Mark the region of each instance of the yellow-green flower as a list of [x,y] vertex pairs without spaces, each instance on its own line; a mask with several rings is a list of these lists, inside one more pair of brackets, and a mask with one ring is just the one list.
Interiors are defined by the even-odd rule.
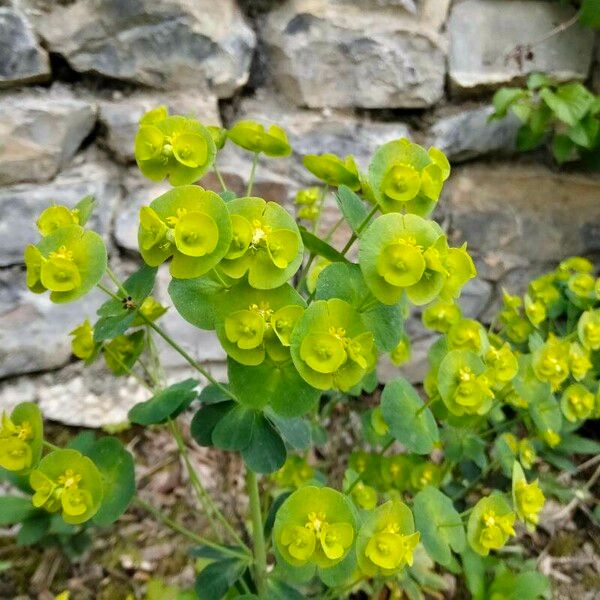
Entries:
[[145,318],[137,314],[132,324],[134,326],[139,326],[144,324],[148,321],[155,321],[166,313],[168,309],[151,296],[147,296],[143,301],[139,309],[139,313]]
[[410,478],[411,485],[414,490],[421,490],[430,485],[436,486],[441,481],[441,470],[439,466],[430,462],[422,462],[414,467],[411,471]]
[[411,213],[426,216],[432,211],[440,196],[444,181],[449,177],[450,166],[444,154],[436,148],[432,148],[428,151],[404,138],[383,145],[376,152],[369,167],[369,183],[375,198],[384,213],[396,212]]
[[165,107],[160,107],[145,114],[140,121],[140,127],[134,140],[134,151],[137,164],[143,174],[153,181],[160,181],[168,177],[170,183],[174,186],[193,184],[212,166],[216,152],[215,142],[209,130],[194,119],[182,116],[169,116]]
[[218,126],[208,126],[206,127],[210,134],[212,138],[215,145],[216,150],[221,150],[224,146],[226,142],[227,138],[227,130]]
[[247,275],[250,286],[261,289],[269,289],[281,286],[293,276],[301,264],[304,248],[298,227],[291,215],[281,206],[273,202],[267,202],[259,198],[248,197],[232,200],[226,205],[230,213],[233,232],[230,246],[220,266],[224,273],[234,279],[239,279]]
[[574,422],[586,419],[591,415],[594,409],[595,401],[594,394],[588,390],[585,386],[580,383],[576,383],[567,387],[564,391],[561,398],[561,409],[563,414],[569,422]]
[[542,432],[541,436],[545,443],[552,448],[558,445],[561,441],[561,436],[555,431],[551,429],[548,429]]
[[487,556],[491,550],[497,550],[503,547],[511,536],[515,535],[514,524],[516,517],[505,498],[499,494],[495,493],[490,496],[482,498],[475,506],[470,514],[467,526],[467,538],[472,549],[482,556]]
[[405,215],[393,213],[380,216],[372,222],[362,236],[359,252],[359,263],[366,282],[374,296],[384,304],[395,304],[406,293],[411,302],[418,305],[428,304],[438,296],[448,275],[446,264],[448,253],[447,239],[440,227],[436,223],[411,214]]
[[279,487],[284,488],[296,488],[313,478],[315,471],[313,467],[308,464],[304,458],[296,455],[289,455],[283,467],[273,474],[272,478]]
[[311,485],[299,489],[287,498],[277,513],[273,536],[277,549],[284,560],[291,565],[298,566],[313,563],[322,568],[328,568],[340,562],[351,549],[356,533],[356,524],[354,514],[348,499],[340,493],[330,488],[318,488]]
[[486,369],[482,359],[471,351],[463,350],[452,350],[446,354],[440,365],[438,373],[438,390],[445,405],[452,414],[459,416],[465,414],[485,414],[490,410],[494,394],[490,387],[490,379],[485,375]]
[[361,481],[359,481],[352,491],[352,496],[357,505],[364,510],[371,510],[376,507],[378,500],[378,496],[377,491],[373,487],[366,485]]
[[429,329],[442,333],[447,333],[451,326],[455,324],[461,320],[462,316],[460,308],[455,302],[447,302],[442,300],[438,300],[425,308],[422,314],[422,321],[424,326]]
[[33,293],[43,293],[50,290],[50,300],[57,303],[70,302],[84,295],[100,281],[106,269],[107,259],[106,249],[101,237],[94,232],[88,231],[77,225],[71,225],[58,228],[41,239],[37,245],[30,244],[25,248],[24,256],[27,272],[27,286]]
[[253,153],[263,153],[268,156],[273,157],[282,157],[289,156],[292,150],[285,132],[280,126],[272,125],[267,129],[261,124],[257,122],[249,120],[243,120],[236,123],[227,133],[227,137],[235,144]]
[[588,273],[592,271],[594,267],[592,262],[585,258],[576,256],[575,257],[571,257],[564,260],[559,264],[558,270],[568,273],[578,272],[583,273]]
[[173,277],[184,279],[199,277],[215,267],[227,253],[232,239],[232,224],[225,202],[215,193],[194,185],[182,185],[156,198],[149,207],[143,206],[140,211],[140,225],[138,233],[138,240],[141,256],[149,266],[158,266],[172,257],[170,271]]
[[68,449],[62,449],[51,452],[41,460],[36,469],[32,471],[29,477],[29,482],[34,492],[32,499],[33,505],[37,508],[42,508],[52,513],[61,511],[61,515],[65,522],[72,524],[79,524],[89,520],[95,515],[99,508],[103,497],[103,487],[101,474],[93,462],[87,457],[74,450]]
[[89,360],[94,354],[96,349],[96,345],[93,338],[93,329],[88,319],[86,320],[75,328],[68,334],[73,338],[71,342],[71,349],[73,354],[77,357],[83,360]]
[[397,346],[391,351],[390,356],[391,361],[394,365],[399,366],[408,362],[411,358],[411,344],[409,336],[404,335],[400,340]]
[[589,350],[600,350],[600,310],[596,310],[590,310],[583,312],[579,320],[577,328],[579,339],[585,348]]
[[573,378],[577,381],[581,381],[592,367],[592,365],[588,351],[578,342],[572,342],[569,347],[569,368]]
[[589,273],[579,273],[571,276],[567,282],[567,286],[570,292],[577,297],[583,299],[595,299],[595,278]]
[[449,349],[464,350],[468,350],[478,354],[483,354],[489,349],[489,342],[485,330],[481,324],[475,320],[471,319],[462,319],[450,327],[447,333],[447,341]]
[[381,478],[388,488],[392,488],[401,491],[408,489],[410,486],[411,473],[415,470],[416,466],[412,460],[407,455],[397,455],[383,458],[380,465]]
[[532,324],[537,327],[547,318],[547,313],[546,306],[542,300],[538,299],[533,299],[530,295],[526,294],[524,298],[525,313]]
[[536,461],[537,457],[536,453],[535,448],[530,440],[524,438],[519,441],[518,446],[518,450],[519,456],[521,463],[525,468],[530,469]]
[[43,431],[43,426],[41,414],[36,404],[29,402],[25,402],[15,406],[10,417],[3,411],[0,426],[0,467],[19,474],[26,473],[39,462],[42,453]]
[[516,391],[512,385],[510,385],[503,389],[502,396],[503,401],[515,408],[521,408],[519,409],[527,408],[529,405],[528,401]]
[[360,189],[361,185],[357,166],[352,156],[346,156],[344,160],[333,154],[309,154],[304,157],[303,162],[304,166],[315,176],[330,186],[337,187],[341,185],[345,185],[355,191]]
[[376,361],[376,350],[372,333],[365,328],[360,316],[350,304],[342,300],[334,299],[313,302],[304,313],[292,335],[292,358],[299,373],[309,384],[318,389],[326,390],[334,388],[347,391],[359,382],[363,376],[374,368]]
[[516,461],[513,466],[512,481],[512,492],[513,504],[517,514],[518,518],[524,522],[529,530],[532,531],[539,521],[539,515],[545,503],[545,497],[539,485],[537,479],[531,483],[527,483],[526,477],[520,464]]
[[381,408],[378,406],[371,411],[370,422],[371,425],[376,434],[380,436],[386,436],[389,432],[389,425],[385,420],[382,414]]
[[40,234],[44,237],[63,227],[74,225],[80,225],[77,212],[62,205],[55,205],[47,208],[40,214],[36,223]]
[[533,353],[533,359],[532,364],[535,374],[540,380],[550,382],[552,389],[556,390],[569,375],[569,342],[561,340],[552,334],[550,334],[544,345]]
[[517,357],[512,351],[508,343],[504,343],[499,349],[491,345],[485,356],[485,361],[494,381],[504,384],[509,382],[517,375],[519,368]]
[[450,301],[458,298],[464,285],[478,274],[473,261],[467,250],[467,243],[458,248],[449,248],[444,265],[447,272],[447,276],[440,292],[440,296],[443,300]]
[[362,572],[369,577],[374,577],[378,575],[389,576],[398,572],[406,566],[411,566],[413,562],[413,555],[421,534],[415,532],[413,515],[407,505],[399,501],[389,501],[375,509],[367,518],[360,530],[357,539],[356,550],[359,566]]

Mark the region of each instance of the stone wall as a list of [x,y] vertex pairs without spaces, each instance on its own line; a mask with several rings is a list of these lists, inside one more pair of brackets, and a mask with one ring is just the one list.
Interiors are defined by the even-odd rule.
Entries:
[[[600,177],[554,168],[543,151],[524,157],[515,155],[516,119],[488,122],[490,96],[499,85],[523,81],[528,72],[542,70],[561,80],[600,81],[600,46],[591,31],[574,27],[535,46],[533,58],[521,66],[506,57],[516,45],[538,39],[574,12],[552,0],[239,0],[0,0],[0,404],[0,408],[25,399],[38,399],[48,417],[91,426],[123,420],[129,407],[145,395],[132,381],[111,381],[100,364],[84,371],[70,356],[68,330],[93,312],[102,298],[96,293],[73,305],[57,306],[25,290],[22,250],[36,235],[33,224],[36,213],[53,201],[72,205],[85,194],[95,194],[99,204],[95,225],[104,236],[117,269],[124,274],[136,267],[137,208],[168,188],[142,179],[134,166],[132,142],[139,117],[148,109],[164,102],[175,112],[194,114],[206,124],[229,124],[242,117],[274,121],[286,128],[295,151],[295,158],[260,164],[255,191],[268,199],[287,203],[298,187],[312,181],[297,159],[307,152],[354,153],[363,167],[377,145],[401,136],[441,147],[453,161],[453,171],[438,214],[456,242],[467,241],[477,260],[480,278],[468,286],[462,302],[470,315],[489,319],[502,286],[518,291],[530,277],[571,253],[600,254]],[[173,314],[167,325],[189,351],[218,374],[223,372],[223,353],[212,334],[193,329]],[[228,146],[219,161],[229,185],[239,190],[249,168],[248,156]],[[415,361],[408,374],[418,379],[429,340],[415,318],[409,326],[415,337]],[[183,367],[177,356],[163,348],[164,360],[175,378]],[[159,294],[165,299],[167,276],[162,273]],[[337,218],[330,206],[325,221]],[[209,175],[203,185],[215,185]]]

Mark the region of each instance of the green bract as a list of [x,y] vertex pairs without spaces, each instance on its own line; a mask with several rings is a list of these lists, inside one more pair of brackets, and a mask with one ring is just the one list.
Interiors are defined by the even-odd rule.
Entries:
[[413,304],[426,304],[435,298],[442,289],[447,272],[444,264],[448,249],[446,238],[438,224],[415,215],[402,215],[394,213],[382,216],[373,221],[361,237],[359,256],[359,263],[367,284],[376,298],[386,304],[392,304],[398,301],[405,291]]
[[266,356],[277,362],[287,361],[290,356],[289,350],[292,330],[304,311],[305,300],[288,284],[269,290],[258,290],[252,287],[246,282],[242,282],[232,288],[218,309],[220,314],[216,327],[217,334],[227,354],[244,365],[257,365],[262,363]]
[[78,358],[84,360],[88,360],[94,355],[96,347],[93,336],[93,329],[88,319],[86,319],[83,323],[72,330],[69,335],[72,335],[71,349],[73,354]]
[[306,310],[294,329],[291,338],[291,348],[293,361],[301,376],[313,387],[324,390],[335,388],[347,391],[362,380],[365,374],[374,368],[376,360],[376,351],[373,335],[364,325],[360,316],[350,304],[340,299],[313,302]]
[[61,515],[65,522],[73,524],[79,524],[89,520],[95,515],[100,507],[103,495],[102,479],[99,470],[91,460],[75,450],[66,449],[53,451],[40,461],[36,469],[32,471],[29,477],[29,482],[34,492],[32,500],[35,507],[42,508],[52,513],[61,511]]
[[234,279],[238,279],[247,274],[250,286],[261,289],[269,289],[278,287],[289,280],[298,269],[301,263],[304,249],[299,230],[292,216],[278,204],[258,198],[249,197],[232,200],[226,205],[230,212],[233,233],[231,244],[220,266],[223,272]]
[[580,317],[577,328],[579,339],[585,348],[589,350],[600,350],[600,310],[586,311]]
[[251,120],[243,120],[236,123],[227,133],[227,137],[235,144],[245,149],[255,153],[263,153],[268,156],[273,157],[282,157],[289,156],[292,150],[287,138],[285,131],[280,127],[276,125],[271,125],[267,131],[263,125]]
[[215,193],[192,185],[185,185],[174,189],[158,197],[147,207],[142,207],[140,211],[140,225],[138,233],[138,241],[141,255],[146,263],[151,266],[158,266],[171,257],[170,271],[173,277],[184,279],[199,277],[215,267],[228,251],[232,238],[232,226],[225,202]]
[[446,157],[440,150],[431,147],[428,151],[404,138],[383,145],[375,152],[369,167],[369,180],[376,200],[384,213],[396,212],[411,213],[426,216],[431,213],[440,196],[443,184],[450,174],[450,166]]
[[450,412],[458,416],[466,414],[484,414],[489,411],[494,395],[490,387],[490,382],[485,373],[486,369],[482,360],[473,352],[466,350],[452,350],[445,356],[440,365],[438,373],[438,389],[444,403]]
[[470,514],[467,526],[467,539],[472,549],[479,554],[485,556],[489,554],[490,550],[497,550],[503,547],[510,536],[515,534],[513,526],[516,516],[505,498],[500,494],[495,493],[490,496],[482,498],[475,506]]
[[36,224],[38,228],[40,235],[46,236],[63,227],[82,224],[78,220],[77,212],[72,210],[65,206],[59,205],[55,205],[49,207],[42,212],[38,218]]
[[346,156],[344,160],[333,154],[309,154],[304,157],[303,162],[304,166],[315,176],[329,185],[335,187],[345,185],[352,190],[360,190],[361,184],[357,166],[352,156]]
[[400,571],[403,567],[412,565],[413,559],[413,553],[419,541],[419,533],[415,532],[414,521],[411,511],[406,504],[396,500],[389,501],[375,509],[368,517],[360,529],[357,540],[356,549],[358,564],[362,572],[371,578],[378,575],[389,576]]
[[57,303],[70,302],[84,295],[100,281],[106,269],[107,263],[106,249],[101,237],[97,233],[85,230],[77,224],[58,228],[43,238],[37,245],[29,244],[25,250],[24,258],[27,269],[27,287],[36,294],[50,290],[50,300]]
[[580,383],[575,383],[567,387],[564,391],[561,398],[561,409],[564,416],[571,422],[575,422],[583,420],[591,416],[595,405],[595,398],[593,393],[588,390],[585,386]]
[[216,152],[215,143],[210,132],[195,119],[179,116],[168,116],[166,108],[162,107],[145,114],[140,121],[140,127],[135,137],[134,148],[136,161],[142,173],[152,181],[161,181],[167,177],[172,185],[177,186],[194,183],[212,166]]
[[291,565],[298,566],[312,563],[323,569],[330,568],[343,560],[353,545],[356,535],[356,522],[350,501],[342,494],[330,488],[319,488],[312,486],[306,486],[294,492],[283,504],[277,513],[273,534],[277,549],[284,560]]
[[19,474],[24,474],[37,465],[41,457],[42,452],[43,432],[42,416],[36,404],[29,402],[24,402],[15,407],[10,416],[3,412],[0,424],[0,467]]
[[514,462],[512,474],[512,499],[515,510],[519,519],[525,523],[530,531],[534,530],[539,520],[539,514],[543,507],[545,502],[545,497],[536,480],[528,484],[525,475],[521,466],[518,462]]

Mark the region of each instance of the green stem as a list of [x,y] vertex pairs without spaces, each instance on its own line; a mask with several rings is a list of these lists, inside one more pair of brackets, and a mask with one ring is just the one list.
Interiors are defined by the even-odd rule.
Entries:
[[61,449],[60,447],[49,442],[45,440],[42,441],[43,445],[44,446],[48,448],[53,451],[59,450]]
[[256,587],[259,596],[264,598],[266,591],[267,565],[266,547],[262,518],[258,485],[258,480],[255,473],[248,469],[246,475],[246,482],[250,505],[254,546],[254,571]]
[[331,228],[328,232],[325,237],[325,242],[329,242],[333,235],[337,230],[345,221],[345,217],[343,215]]
[[415,416],[416,417],[420,416],[421,414],[435,402],[439,399],[440,399],[440,396],[436,394],[427,400],[428,401],[423,404],[423,406],[416,411]]
[[161,511],[136,495],[132,502],[145,510],[165,525],[189,539],[195,543],[204,545],[218,550],[224,554],[228,554],[235,557],[247,559],[248,555],[214,542],[195,533],[166,515]]
[[248,183],[246,196],[250,197],[254,183],[256,171],[257,163],[258,165],[259,154],[257,151],[254,155]]
[[367,215],[359,225],[356,230],[356,232],[353,232],[350,238],[344,247],[341,252],[342,255],[345,255],[351,247],[355,241],[369,223],[373,217],[379,209],[379,205],[375,205],[371,211]]
[[128,294],[122,283],[121,283],[119,279],[112,270],[108,267],[107,266],[106,272],[109,277],[123,295],[125,298]]
[[99,289],[108,295],[112,298],[116,300],[121,301],[121,298],[101,283],[98,283],[97,286]]
[[190,460],[181,431],[175,421],[169,421],[170,427],[177,444],[180,453],[184,461],[191,482],[206,513],[216,534],[217,534],[212,517],[214,516],[236,543],[245,548],[248,548],[241,538],[229,523],[226,518],[212,500],[202,483]]
[[219,182],[222,187],[222,191],[226,192],[228,189],[224,180],[215,162],[213,166],[214,171],[217,178]]
[[114,360],[120,365],[127,374],[133,377],[141,386],[145,388],[152,393],[155,391],[146,381],[124,363],[123,362],[118,355],[112,352],[107,345],[103,345],[102,351],[109,355]]

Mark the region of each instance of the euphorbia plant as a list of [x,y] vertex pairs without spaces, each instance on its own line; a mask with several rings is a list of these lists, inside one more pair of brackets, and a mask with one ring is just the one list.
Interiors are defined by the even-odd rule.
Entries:
[[[332,191],[351,235],[342,249],[300,225],[283,206],[251,195],[259,153],[279,159],[292,151],[283,129],[243,120],[228,130],[204,126],[190,117],[171,116],[161,107],[143,116],[134,145],[141,172],[155,181],[167,178],[176,187],[141,208],[138,240],[144,265],[123,282],[109,268],[102,238],[84,228],[93,204],[86,198],[73,209],[59,205],[47,208],[38,219],[41,242],[26,248],[27,284],[34,294],[49,291],[52,302],[72,302],[97,285],[108,296],[94,324],[87,320],[71,332],[73,353],[88,364],[102,357],[114,375],[134,375],[151,397],[130,410],[129,421],[140,426],[166,426],[175,437],[202,509],[213,525],[214,537],[187,530],[135,495],[132,457],[116,438],[79,436],[64,449],[43,441],[41,416],[35,405],[24,403],[3,418],[0,434],[0,464],[25,495],[4,498],[5,522],[22,521],[21,541],[38,541],[53,533],[51,516],[60,515],[72,536],[116,521],[133,500],[195,542],[192,554],[204,560],[194,588],[199,598],[343,598],[360,590],[375,595],[383,588],[414,598],[444,586],[433,567],[459,574],[503,548],[523,527],[534,528],[544,501],[543,486],[531,470],[548,444],[555,454],[585,418],[599,415],[595,353],[600,346],[599,287],[585,260],[562,266],[555,277],[533,283],[522,313],[520,300],[507,295],[498,334],[463,316],[456,301],[464,284],[477,274],[466,246],[451,247],[443,230],[431,217],[451,168],[443,154],[402,139],[379,147],[365,173],[359,170],[352,156],[306,155],[303,163],[323,184],[298,192],[299,217],[317,223],[325,197]],[[240,454],[245,463],[250,527],[240,532],[230,523],[193,469],[179,423],[180,416],[194,411],[189,434],[197,444]],[[174,307],[192,326],[214,331],[227,354],[228,382],[218,382],[159,325],[167,310],[152,297],[157,268],[168,262],[171,277],[169,292]],[[327,438],[323,425],[335,405],[359,397],[364,445],[351,454],[343,482],[328,478],[313,449]],[[414,306],[421,307],[424,326],[443,334],[430,351],[431,368],[421,393],[399,375],[369,399],[378,386],[377,364],[385,353],[398,365],[410,357],[410,340],[403,326]],[[254,154],[246,196],[237,198],[225,185],[219,194],[194,184],[211,167],[223,181],[214,162],[227,140]],[[516,585],[522,575],[532,575],[531,599],[545,592],[545,580],[508,564],[498,568],[493,582],[466,580],[479,598]],[[155,344],[158,336],[178,352],[201,377],[167,385]]]

